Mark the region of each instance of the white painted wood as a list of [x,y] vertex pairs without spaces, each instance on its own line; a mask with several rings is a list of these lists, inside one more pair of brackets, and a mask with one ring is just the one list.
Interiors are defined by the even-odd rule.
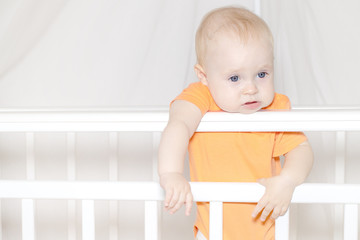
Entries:
[[[59,112],[55,111],[51,112],[37,111],[0,111],[0,112],[0,131],[5,132],[36,132],[40,131],[55,132],[63,131],[68,132],[91,132],[104,131],[108,132],[121,131],[148,131],[152,132],[161,131],[165,128],[168,118],[168,111],[148,112],[108,112],[104,111],[90,112]],[[203,118],[197,130],[198,131],[213,131],[217,132],[228,131],[360,131],[360,109],[309,109],[307,110],[299,109],[288,111],[262,111],[251,114],[225,113],[207,113]]]
[[[335,150],[335,183],[338,184],[344,184],[345,182],[345,177],[346,145],[346,132],[342,131],[337,131],[335,137],[336,135],[335,145],[336,143]],[[333,232],[334,240],[342,240],[344,235],[343,231],[344,211],[344,206],[341,204],[337,204],[335,205],[334,206],[334,225]]]
[[[102,200],[125,200],[162,201],[164,198],[164,191],[157,182],[125,182],[93,181],[86,182],[78,181],[74,182],[64,181],[36,181],[0,180],[0,198],[7,199],[11,198],[20,199],[26,198],[31,199],[77,199],[81,200],[85,199]],[[195,201],[206,202],[212,201],[227,202],[257,202],[264,193],[264,187],[257,183],[244,183],[194,182],[190,182],[191,187]],[[360,184],[313,184],[307,183],[299,186],[295,189],[292,200],[293,203],[334,203],[356,204],[360,203]]]
[[95,240],[95,220],[94,201],[92,200],[83,200],[82,203],[82,239],[85,240]]
[[336,145],[335,152],[336,156],[335,161],[335,183],[341,184],[345,183],[345,172],[346,144],[346,132],[342,131],[338,131],[337,133],[336,131]]
[[[30,199],[23,199],[22,202],[22,238],[26,240],[35,240],[35,219],[34,200]],[[35,180],[35,141],[34,137],[35,137],[33,132],[29,132],[25,134],[26,148],[26,178],[31,181]]]
[[68,200],[67,203],[67,208],[68,214],[67,218],[68,234],[68,240],[76,240],[77,238],[76,218],[76,200]]
[[2,240],[2,230],[3,226],[2,221],[2,216],[1,218],[2,214],[2,202],[0,199],[0,240]]
[[[152,135],[152,154],[153,152],[152,159],[152,180],[155,182],[159,182],[158,167],[158,150],[162,133],[160,132],[153,132]],[[161,236],[162,228],[163,212],[161,207],[161,203],[159,200],[157,203],[157,225],[159,234],[157,239],[160,240],[163,238]]]
[[[26,150],[27,180],[35,180],[34,132],[48,131],[55,132],[107,131],[111,132],[122,131],[139,131],[162,132],[168,120],[168,111],[93,111],[89,110],[84,111],[0,110],[0,132],[26,132]],[[132,183],[104,182],[71,182],[0,181],[0,198],[23,198],[23,221],[29,222],[30,215],[35,226],[34,215],[34,201],[27,199],[83,199],[83,227],[93,225],[93,234],[89,237],[94,236],[94,201],[85,199],[135,200],[156,201],[163,200],[164,194],[157,182]],[[197,131],[212,131],[217,132],[224,131],[360,131],[360,109],[332,109],[299,109],[290,111],[260,112],[248,115],[229,113],[209,113],[204,116]],[[338,138],[337,151],[336,182],[341,184],[303,184],[294,191],[293,202],[302,203],[341,203],[350,204],[345,207],[344,235],[356,239],[358,235],[353,228],[358,221],[352,212],[359,203],[360,195],[360,185],[343,184],[345,166],[343,159],[345,148],[345,136],[340,132]],[[212,201],[216,203],[223,202],[257,202],[264,191],[263,187],[255,183],[191,183],[195,201]],[[75,168],[68,175],[70,179],[75,180]],[[92,214],[91,223],[86,221],[85,214]],[[68,153],[68,163],[70,166],[70,159],[75,157]],[[23,232],[31,231],[23,228]],[[116,175],[110,172],[109,176]],[[155,169],[156,162],[153,165]]]
[[145,228],[145,240],[158,240],[159,238],[158,218],[158,205],[157,201],[145,201],[145,216],[144,220]]
[[275,226],[275,239],[278,240],[288,240],[289,238],[289,232],[290,226],[289,222],[290,218],[289,217],[289,213],[290,209],[289,209],[284,216],[279,217],[276,221]]
[[209,240],[222,240],[223,238],[223,202],[215,201],[214,202],[210,202],[209,213]]
[[[117,181],[118,179],[118,134],[120,133],[114,132],[110,132],[109,135],[109,146],[110,150],[109,169],[109,180],[112,181]],[[115,200],[111,200],[113,201],[109,201],[109,240],[117,240],[118,238],[118,202]]]
[[35,152],[35,145],[34,141],[35,141],[34,137],[35,137],[33,132],[30,132],[26,133],[26,178],[29,180],[35,180],[35,155],[34,150]]
[[25,240],[35,240],[35,224],[34,205],[34,201],[31,199],[23,199],[22,202],[22,239]]
[[346,204],[344,207],[344,238],[342,239],[349,240],[358,240],[358,204]]
[[[75,181],[76,179],[76,156],[75,152],[76,148],[76,133],[72,132],[68,132],[70,133],[67,133],[67,179],[70,181]],[[68,235],[68,240],[76,240],[77,236],[76,219],[76,201],[74,200],[68,200],[67,205],[68,217],[67,215]]]
[[152,146],[153,151],[152,162],[152,169],[153,181],[159,181],[158,170],[158,150],[160,142],[161,136],[161,132],[153,132],[152,136],[153,140],[152,142],[153,148]]
[[67,133],[67,179],[71,181],[77,180],[76,179],[76,152],[75,154],[76,148],[76,133],[72,132],[68,132],[70,133]]
[[110,132],[109,135],[109,146],[110,150],[109,169],[109,180],[112,181],[117,181],[118,179],[118,133],[116,132]]
[[112,201],[109,201],[109,240],[117,240],[118,238],[119,231],[118,230],[118,219],[119,205],[118,201],[114,200],[110,200]]
[[[34,215],[33,200],[28,200],[28,198],[39,199],[98,199],[141,200],[148,201],[146,204],[146,222],[152,222],[146,228],[146,232],[157,232],[157,237],[159,236],[157,228],[157,201],[162,201],[164,198],[164,193],[158,183],[154,182],[73,182],[63,181],[59,182],[19,181],[8,181],[2,180],[0,183],[0,198],[26,198],[23,201],[23,209],[24,233],[28,237],[33,235],[34,223]],[[360,203],[360,184],[303,184],[296,188],[294,193],[292,202],[297,203],[343,203],[347,204],[345,210],[345,230],[346,239],[357,239],[358,211],[357,204]],[[191,185],[195,201],[207,202],[211,201],[211,226],[216,226],[215,229],[221,226],[222,217],[219,217],[222,210],[222,202],[257,202],[264,192],[264,188],[260,185],[256,183],[226,183],[192,182]],[[83,239],[93,239],[94,235],[94,200],[83,200]],[[220,232],[216,229],[211,240],[219,239]]]

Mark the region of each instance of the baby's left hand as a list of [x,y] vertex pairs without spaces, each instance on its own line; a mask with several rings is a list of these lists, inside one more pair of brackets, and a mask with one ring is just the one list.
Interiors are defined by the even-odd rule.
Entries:
[[262,212],[260,219],[261,221],[265,221],[271,212],[272,212],[271,218],[275,219],[285,214],[288,208],[291,201],[292,195],[296,186],[289,178],[280,175],[275,177],[259,179],[258,182],[266,188],[265,193],[259,201],[252,214],[254,218],[258,216],[258,214]]

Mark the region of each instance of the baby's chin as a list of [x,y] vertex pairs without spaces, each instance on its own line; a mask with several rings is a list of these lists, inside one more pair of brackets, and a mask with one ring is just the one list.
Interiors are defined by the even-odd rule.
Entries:
[[237,113],[246,114],[250,114],[255,113],[261,110],[263,108],[261,107],[253,109],[240,108],[234,109],[222,109],[223,111],[231,113]]

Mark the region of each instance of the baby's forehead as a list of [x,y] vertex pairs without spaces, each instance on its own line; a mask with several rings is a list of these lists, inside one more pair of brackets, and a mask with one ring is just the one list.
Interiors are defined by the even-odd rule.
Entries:
[[268,38],[264,36],[253,34],[246,34],[248,35],[240,34],[235,31],[218,31],[217,34],[216,34],[204,41],[205,46],[206,44],[206,49],[204,53],[206,54],[207,51],[215,49],[227,48],[233,46],[240,46],[246,49],[249,45],[254,46],[260,46],[264,47],[272,52],[273,50],[273,46],[272,41]]

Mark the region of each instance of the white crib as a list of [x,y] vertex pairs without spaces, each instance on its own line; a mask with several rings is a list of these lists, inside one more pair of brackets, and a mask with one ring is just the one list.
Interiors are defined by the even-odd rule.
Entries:
[[[0,181],[0,199],[21,199],[22,213],[22,239],[29,240],[36,239],[34,216],[34,201],[41,199],[56,199],[69,200],[69,208],[74,208],[72,200],[81,200],[82,210],[82,239],[90,240],[95,239],[95,223],[94,200],[123,200],[144,201],[145,207],[145,240],[160,239],[159,208],[159,203],[164,197],[162,190],[156,181],[156,153],[153,158],[154,182],[84,181],[75,181],[73,167],[74,163],[73,146],[74,137],[77,132],[109,132],[109,138],[113,140],[115,132],[152,132],[154,141],[154,152],[156,152],[161,132],[165,127],[168,117],[167,111],[152,109],[95,111],[37,110],[0,110],[0,132],[26,132],[26,167],[27,181],[5,180]],[[303,184],[296,189],[293,198],[293,203],[328,203],[344,205],[344,230],[343,239],[350,240],[358,239],[358,205],[360,201],[360,185],[342,184],[344,165],[344,139],[347,131],[360,131],[360,109],[298,109],[287,112],[260,112],[249,115],[222,113],[207,113],[196,131],[337,131],[337,161],[336,166],[337,184]],[[255,183],[191,183],[195,201],[210,202],[210,240],[222,240],[222,202],[256,202],[264,191],[263,187]],[[35,132],[66,132],[69,145],[68,152],[68,181],[35,181],[34,148],[34,136]],[[276,240],[289,239],[289,213],[276,221]],[[114,179],[111,174],[110,165],[110,180]],[[337,214],[343,214],[341,208]]]

